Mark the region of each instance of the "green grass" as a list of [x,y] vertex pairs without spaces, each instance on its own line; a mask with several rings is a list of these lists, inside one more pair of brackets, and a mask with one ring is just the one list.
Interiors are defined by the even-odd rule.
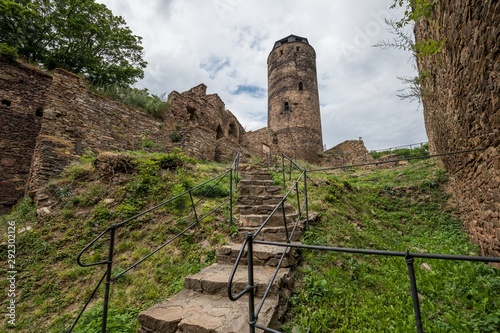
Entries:
[[[321,221],[309,229],[303,242],[307,244],[398,251],[474,255],[478,255],[478,248],[469,241],[460,221],[450,214],[446,205],[447,197],[439,187],[447,179],[444,171],[430,161],[423,161],[416,164],[394,170],[360,171],[342,174],[317,174],[311,175],[320,186],[309,188],[311,209],[321,213]],[[416,332],[406,262],[401,258],[304,251],[302,255],[303,263],[299,270],[301,281],[290,300],[290,307],[284,327],[285,332],[322,332]],[[500,273],[492,267],[478,263],[415,259],[415,269],[425,332],[500,332]]]
[[[83,268],[77,265],[75,259],[81,249],[108,226],[131,216],[224,172],[230,165],[196,161],[177,151],[169,153],[128,152],[95,156],[89,152],[79,163],[69,166],[60,178],[52,181],[48,188],[55,203],[49,216],[37,218],[35,205],[28,199],[22,200],[11,214],[0,217],[2,231],[6,230],[7,221],[15,220],[18,228],[29,226],[33,229],[17,235],[17,291],[16,304],[17,318],[15,332],[62,332],[70,326],[103,273],[103,267]],[[125,275],[112,284],[109,322],[110,332],[138,332],[137,313],[182,290],[184,276],[195,273],[216,261],[216,251],[235,233],[234,226],[229,224],[229,209],[225,206],[202,222],[195,228]],[[195,221],[189,194],[178,200],[128,223],[117,231],[114,255],[114,275],[122,271]],[[100,332],[103,290],[101,286],[96,299],[84,314],[75,332]],[[197,208],[197,216],[203,216],[228,198],[223,188],[229,181],[223,180]],[[83,262],[94,262],[106,259],[109,235],[93,245],[83,257]],[[7,279],[1,279],[0,288],[6,291]],[[6,248],[1,246],[0,256],[6,257]],[[193,199],[197,203],[201,198],[195,192]],[[6,298],[0,302],[2,307],[7,307]],[[5,265],[0,274],[5,277]]]
[[405,148],[395,149],[382,151],[376,152],[378,151],[371,151],[370,154],[375,160],[383,156],[390,155],[396,155],[400,159],[404,159],[421,158],[429,155],[429,145],[426,143],[419,147],[413,148]]
[[[133,152],[101,156],[85,155],[79,164],[71,165],[61,178],[52,182],[49,187],[56,202],[51,215],[37,219],[35,207],[29,199],[22,200],[10,215],[0,217],[3,232],[6,221],[15,220],[18,227],[32,226],[32,230],[19,234],[17,240],[17,332],[61,332],[71,323],[103,272],[102,267],[82,268],[74,263],[77,253],[99,233],[109,226],[227,170],[228,165],[194,161],[176,151],[169,154]],[[459,220],[451,214],[441,185],[447,181],[445,172],[431,161],[421,161],[401,168],[385,170],[309,174],[317,185],[308,184],[310,210],[321,214],[321,220],[307,231],[303,242],[307,244],[432,253],[477,254],[479,249],[469,241]],[[416,332],[405,259],[302,251],[303,264],[298,271],[297,289],[290,299],[290,308],[283,326],[285,332]],[[229,213],[224,207],[215,214],[202,221],[197,228],[112,284],[109,326],[112,332],[138,332],[137,313],[182,290],[184,277],[216,261],[216,252],[238,229],[228,223]],[[500,332],[500,273],[485,264],[416,259],[415,264],[425,332]],[[118,273],[193,222],[190,197],[184,197],[153,213],[131,221],[117,232],[114,267]],[[75,332],[98,332],[100,325],[102,290],[84,315]],[[229,183],[225,180],[214,186],[210,196],[199,204],[198,216],[208,212],[228,198],[224,188]],[[104,260],[107,249],[106,238],[94,246],[84,257],[85,262]],[[212,189],[209,184],[193,194],[193,200],[198,202],[200,193]],[[0,288],[7,289],[6,279],[0,281]],[[6,257],[5,248],[0,247],[0,256]],[[276,181],[280,182],[281,174],[276,173]]]

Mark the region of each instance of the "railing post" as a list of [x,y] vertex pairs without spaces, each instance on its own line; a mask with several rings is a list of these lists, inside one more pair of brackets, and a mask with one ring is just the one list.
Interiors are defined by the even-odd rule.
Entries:
[[189,193],[190,199],[192,206],[192,207],[195,217],[197,224],[199,221],[199,219],[197,213],[196,208],[192,194],[192,192],[190,188],[188,192]]
[[229,216],[230,224],[234,223],[233,222],[233,169],[231,169],[230,172],[230,186],[229,184],[230,192],[230,199],[229,197],[230,203],[230,218]]
[[282,174],[283,184],[283,188],[287,187],[286,186],[285,171],[285,170],[284,153],[282,153]]
[[101,332],[106,333],[107,320],[109,301],[110,290],[112,274],[112,267],[113,259],[114,245],[115,233],[116,229],[111,227],[110,234],[110,240],[108,254],[107,266],[105,286],[105,290],[103,306],[102,323],[102,328]]
[[284,204],[285,200],[282,200],[281,203],[282,212],[284,224],[286,238],[286,242],[289,243],[290,243],[288,228],[287,224],[286,215]]
[[249,326],[249,333],[255,333],[255,326],[257,319],[255,316],[254,293],[254,283],[253,260],[253,233],[247,233],[247,266],[248,272],[249,302],[248,300],[249,320],[248,322]]
[[309,217],[308,202],[307,183],[307,172],[308,171],[304,170],[304,191],[305,201],[306,219],[306,231],[309,227]]
[[295,186],[297,199],[297,204],[299,212],[299,221],[302,215],[302,208],[300,203],[299,188],[298,182],[299,181],[295,182]]
[[414,267],[413,262],[414,264],[414,258],[409,255],[408,250],[406,255],[405,260],[407,264],[410,281],[411,290],[414,309],[415,318],[417,330],[418,333],[423,333],[423,330],[421,317],[419,301],[418,297],[418,293],[415,276]]

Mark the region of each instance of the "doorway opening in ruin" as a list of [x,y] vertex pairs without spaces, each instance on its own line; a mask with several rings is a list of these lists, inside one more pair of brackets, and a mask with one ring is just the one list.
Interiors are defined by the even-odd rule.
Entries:
[[224,133],[220,125],[219,124],[216,130],[216,140],[217,140],[223,137],[224,135]]
[[196,121],[196,108],[189,106],[186,107],[189,117],[189,121],[194,122]]
[[228,136],[236,141],[238,141],[238,135],[237,128],[235,124],[236,123],[231,122],[229,125]]
[[220,149],[216,147],[215,149],[214,160],[216,162],[221,163],[222,161],[222,159],[221,154],[222,156]]

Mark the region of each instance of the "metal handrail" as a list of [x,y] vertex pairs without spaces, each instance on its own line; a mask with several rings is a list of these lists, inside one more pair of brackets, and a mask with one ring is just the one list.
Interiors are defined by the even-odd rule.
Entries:
[[[500,257],[477,256],[421,253],[415,253],[407,251],[403,252],[381,250],[361,249],[337,247],[321,246],[306,245],[294,243],[272,242],[252,239],[253,244],[271,245],[272,246],[284,247],[287,249],[292,248],[312,250],[320,251],[349,253],[356,254],[373,255],[399,257],[404,257],[407,265],[415,317],[417,332],[419,333],[423,333],[423,329],[415,274],[414,269],[414,258],[420,258],[446,260],[463,261],[480,262],[489,263],[493,262],[500,263]],[[269,332],[282,333],[273,330]],[[263,327],[257,327],[263,329]]]
[[[260,240],[256,239],[256,235],[260,232],[277,210],[284,202],[293,189],[293,186],[260,227],[255,234],[249,233],[242,246],[240,253],[231,273],[230,282],[228,286],[228,292],[231,297],[231,288],[234,275],[239,265],[242,254],[247,246],[248,248],[247,255],[248,269],[248,283],[244,290],[239,294],[237,299],[241,298],[245,293],[249,293],[249,333],[255,333],[255,327],[267,332],[278,333],[283,333],[257,323],[258,316],[261,310],[284,259],[287,253],[291,248],[333,252],[339,252],[357,254],[386,256],[397,257],[404,257],[408,272],[415,318],[415,325],[418,333],[423,333],[423,328],[416,280],[414,268],[414,262],[415,258],[421,258],[445,260],[464,261],[492,263],[500,263],[500,257],[458,255],[423,253],[413,253],[408,251],[402,252],[382,250],[362,249],[322,246],[305,245],[297,243],[290,243],[288,235],[285,242],[273,242]],[[257,312],[255,310],[253,290],[256,288],[253,284],[253,256],[252,252],[253,244],[257,244],[284,247],[285,249],[273,275],[270,280],[265,293],[257,307]],[[485,149],[475,149],[464,151],[439,154],[422,157],[403,159],[396,161],[428,158],[446,156],[461,153],[467,153],[479,151],[483,151]],[[299,193],[303,193],[305,200],[305,205],[306,211],[308,206],[307,201],[307,186],[305,186],[304,193],[296,189],[298,197]],[[307,172],[305,168],[298,180],[293,183],[296,187],[301,177],[307,180]],[[308,171],[314,172],[345,168],[345,167],[326,168]],[[380,162],[355,165],[352,166],[362,166],[376,164],[380,164]],[[284,162],[285,155],[283,154],[282,162],[283,170],[283,178],[285,181],[284,172]],[[390,163],[395,161],[386,161],[385,163]],[[236,299],[230,297],[231,301]],[[305,216],[308,217],[308,211]]]
[[[238,181],[238,173],[240,153],[238,151],[230,168],[220,175],[214,177],[156,205],[149,209],[108,227],[97,236],[80,251],[76,259],[77,264],[83,267],[89,267],[103,265],[107,265],[105,272],[88,299],[71,327],[67,332],[71,333],[76,326],[82,315],[92,300],[101,285],[105,280],[105,288],[101,332],[106,333],[107,317],[111,283],[132,269],[136,267],[166,246],[183,235],[217,210],[229,202],[230,206],[230,223],[233,223],[232,215],[233,205],[232,194],[236,192]],[[180,232],[128,267],[116,275],[112,276],[112,269],[114,250],[114,242],[116,230],[124,226],[129,222],[135,220],[144,215],[152,212],[185,195],[190,195],[191,204],[195,218],[195,221]],[[192,194],[193,191],[209,183],[216,181],[212,188],[218,185],[229,174],[229,187],[230,191],[229,198],[213,209],[201,217],[198,217],[196,208],[205,198],[210,189],[207,190],[195,204]],[[107,260],[89,263],[82,262],[82,255],[88,251],[95,243],[104,237],[108,232],[110,235]]]
[[479,148],[475,149],[461,151],[457,151],[438,154],[429,155],[414,157],[381,161],[375,162],[364,163],[348,165],[340,166],[325,168],[313,169],[307,172],[319,172],[324,171],[344,169],[352,167],[360,167],[376,165],[392,163],[395,163],[403,161],[420,160],[438,157],[442,157],[459,154],[475,152],[484,151],[486,148]]
[[[387,148],[377,149],[369,151],[371,152],[382,152],[395,150],[400,149],[414,149],[422,147],[424,145],[430,143],[428,142],[418,142],[420,143],[415,143],[406,145],[393,147]],[[416,148],[413,148],[414,147]]]
[[[248,233],[243,243],[230,275],[228,283],[228,298],[232,301],[236,301],[246,294],[249,294],[249,322],[250,333],[255,332],[255,327],[271,332],[278,332],[271,329],[263,327],[257,324],[258,317],[271,290],[273,284],[281,268],[290,248],[288,247],[284,250],[267,285],[266,291],[256,308],[254,303],[255,299],[254,293],[255,289],[253,274],[253,244],[256,238],[277,212],[281,208],[283,216],[283,222],[285,230],[285,244],[290,244],[301,220],[304,211],[303,207],[305,207],[306,216],[305,217],[307,229],[309,223],[307,193],[307,171],[294,162],[290,159],[295,167],[301,171],[300,175],[269,215],[254,233]],[[232,289],[234,277],[239,266],[245,250],[247,248],[248,283],[237,295],[233,295]],[[292,229],[289,233],[284,204],[288,198],[294,191],[296,195],[299,212]],[[299,190],[299,184],[303,177],[304,181],[304,191]],[[302,206],[300,202],[300,194],[303,194],[304,201],[304,205]],[[284,159],[289,158],[282,154],[282,165],[284,171]]]

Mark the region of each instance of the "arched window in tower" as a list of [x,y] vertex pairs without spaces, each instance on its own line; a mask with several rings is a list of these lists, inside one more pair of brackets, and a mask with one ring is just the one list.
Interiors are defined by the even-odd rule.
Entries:
[[288,102],[286,102],[285,101],[284,106],[283,110],[285,114],[286,113],[290,112],[290,106]]
[[298,89],[299,91],[303,91],[303,84],[304,83],[300,82],[298,84]]

